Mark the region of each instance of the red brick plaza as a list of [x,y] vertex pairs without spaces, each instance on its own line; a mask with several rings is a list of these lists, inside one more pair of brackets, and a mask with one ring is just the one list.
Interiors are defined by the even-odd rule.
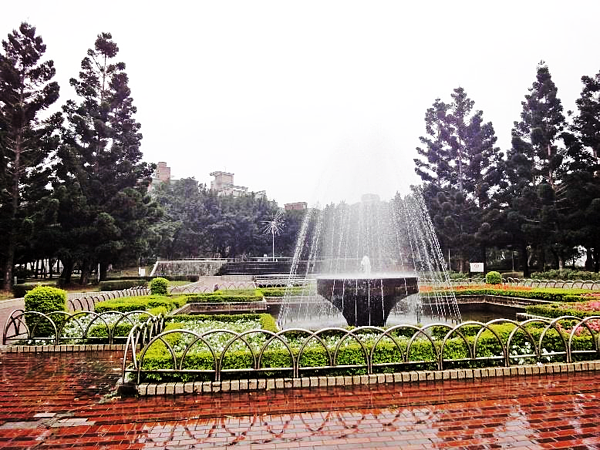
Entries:
[[423,449],[434,448],[552,448],[587,449],[600,448],[600,372],[585,372],[548,375],[363,386],[181,396],[175,397],[119,398],[113,389],[120,374],[120,353],[91,353],[66,354],[38,354],[0,353],[0,447],[13,449],[80,448],[100,448],[115,449],[138,448],[326,449],[381,448]]

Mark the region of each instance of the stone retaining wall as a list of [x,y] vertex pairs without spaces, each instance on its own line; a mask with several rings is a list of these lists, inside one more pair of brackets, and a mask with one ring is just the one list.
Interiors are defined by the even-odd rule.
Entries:
[[318,388],[338,386],[368,385],[388,383],[438,382],[448,380],[461,380],[513,376],[536,376],[559,373],[590,371],[600,371],[600,361],[561,363],[554,363],[542,365],[527,365],[511,367],[482,368],[472,369],[455,369],[440,371],[416,371],[396,373],[346,376],[291,378],[232,380],[213,382],[142,383],[136,386],[126,384],[121,386],[126,391],[132,388],[141,396],[196,394],[298,388]]
[[125,344],[87,344],[83,345],[8,345],[0,346],[0,352],[11,353],[57,353],[72,352],[95,351],[119,351],[123,352],[125,349]]

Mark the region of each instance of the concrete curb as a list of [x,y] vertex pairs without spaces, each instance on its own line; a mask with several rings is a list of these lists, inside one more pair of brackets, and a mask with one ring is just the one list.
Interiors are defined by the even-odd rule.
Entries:
[[299,388],[321,388],[325,387],[367,385],[391,383],[437,382],[449,380],[469,380],[496,377],[527,377],[570,372],[600,371],[600,361],[588,361],[569,363],[554,363],[542,365],[527,365],[508,367],[465,369],[453,369],[441,371],[415,371],[394,373],[328,377],[322,376],[318,377],[259,379],[230,380],[218,382],[202,382],[142,383],[136,386],[130,382],[120,386],[124,389],[136,391],[139,396],[151,396],[216,393],[221,392],[236,392]]

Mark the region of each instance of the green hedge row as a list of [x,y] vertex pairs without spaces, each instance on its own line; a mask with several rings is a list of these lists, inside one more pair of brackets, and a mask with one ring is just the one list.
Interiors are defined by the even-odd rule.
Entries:
[[573,308],[568,305],[554,304],[548,305],[530,305],[525,308],[528,314],[551,318],[555,318],[563,316],[572,316],[582,318],[593,316],[600,316],[600,311],[585,311]]
[[263,287],[259,289],[264,297],[283,297],[286,295],[286,291],[290,295],[294,296],[303,295],[305,291],[305,288],[301,286],[295,286],[290,288],[282,287]]
[[544,272],[536,272],[532,273],[531,278],[535,279],[562,280],[589,280],[596,281],[600,280],[600,273],[581,270],[566,269],[560,270],[552,270]]
[[513,297],[528,298],[559,302],[575,302],[585,300],[581,295],[592,292],[586,289],[571,289],[549,288],[536,288],[531,290],[480,288],[474,288],[472,289],[467,289],[455,290],[455,296],[485,295],[506,296]]
[[189,294],[185,296],[187,303],[197,303],[208,302],[215,303],[238,302],[248,302],[263,301],[263,295],[235,295],[223,294],[216,292],[213,293]]
[[181,307],[185,304],[185,296],[137,296],[135,297],[126,297],[113,299],[97,303],[94,308],[95,312],[100,313],[108,311],[115,311],[126,312],[138,310],[151,311],[154,315],[155,308],[163,308],[168,312]]
[[[389,372],[401,370],[435,370],[437,366],[434,360],[435,356],[430,341],[422,339],[416,340],[411,347],[409,361],[422,362],[408,365],[402,362],[408,344],[405,338],[397,346],[388,341],[378,345],[373,358],[373,364],[393,363],[393,366],[373,368],[377,372]],[[329,364],[326,351],[320,347],[312,347],[305,350],[300,360],[300,367],[310,367],[315,368],[302,372],[302,376],[331,375],[353,375],[366,373],[366,368],[348,368],[318,369]],[[171,369],[173,365],[172,359],[163,343],[157,341],[147,352],[142,363],[142,370]],[[214,379],[212,374],[168,373],[142,373],[142,381],[168,382],[173,381],[206,381]],[[491,332],[486,331],[479,338],[476,357],[486,357],[502,355],[502,346]],[[183,363],[183,369],[204,370],[214,370],[214,361],[211,354],[208,350],[187,355]],[[339,348],[337,365],[367,364],[362,349],[357,343]],[[287,350],[271,349],[264,352],[261,367],[266,368],[290,367],[293,363]],[[247,369],[252,367],[252,355],[247,351],[230,351],[224,356],[223,369]],[[458,337],[453,337],[446,342],[444,350],[444,359],[456,360],[469,357],[469,351],[462,339]],[[472,367],[483,367],[503,364],[503,360],[480,361],[444,361],[445,368]],[[543,328],[531,326],[529,330],[536,342],[532,344],[522,331],[518,331],[511,342],[518,347],[523,347],[528,341],[532,347],[537,344]],[[546,334],[543,345],[547,351],[564,351],[564,345],[560,336],[556,331],[552,330]],[[593,342],[590,336],[585,334],[574,338],[572,349],[576,350],[593,349]],[[258,373],[257,378],[291,376],[291,371],[273,371]],[[504,343],[512,330],[511,324],[494,327]],[[253,375],[251,370],[240,374],[222,373],[222,379],[246,378]],[[575,360],[592,359],[598,355],[574,355]],[[175,333],[167,337],[171,345],[176,344],[179,336]],[[467,342],[472,346],[475,338],[467,332]],[[176,329],[177,324],[171,323],[167,329]],[[555,356],[554,361],[565,360],[562,356]],[[439,352],[441,341],[437,340],[435,345]],[[298,349],[293,349],[294,357],[298,356]],[[372,344],[366,344],[368,351],[372,350]],[[524,361],[531,364],[536,361]]]
[[102,291],[106,291],[123,290],[141,286],[146,287],[148,283],[147,280],[140,278],[136,279],[116,280],[101,281],[99,284],[99,289]]
[[226,314],[219,314],[209,315],[205,314],[185,315],[180,315],[174,316],[167,318],[167,323],[171,325],[175,324],[180,326],[182,322],[191,321],[210,321],[233,322],[239,320],[255,320],[259,319],[261,324],[261,329],[273,332],[275,333],[279,331],[275,319],[269,314],[234,314],[230,315]]

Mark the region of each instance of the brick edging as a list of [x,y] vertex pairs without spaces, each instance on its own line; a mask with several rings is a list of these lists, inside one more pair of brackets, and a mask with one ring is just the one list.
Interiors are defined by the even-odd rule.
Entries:
[[600,361],[568,363],[554,363],[542,365],[527,365],[508,367],[465,369],[453,369],[441,371],[415,371],[395,373],[364,375],[325,377],[285,378],[232,380],[217,382],[142,383],[136,386],[130,386],[141,396],[172,395],[229,392],[299,388],[315,388],[339,386],[367,385],[389,383],[435,382],[439,381],[511,376],[530,376],[572,372],[595,371],[600,371]]
[[73,352],[96,351],[125,351],[125,344],[82,344],[80,345],[10,345],[0,346],[0,352],[7,353],[60,353]]

